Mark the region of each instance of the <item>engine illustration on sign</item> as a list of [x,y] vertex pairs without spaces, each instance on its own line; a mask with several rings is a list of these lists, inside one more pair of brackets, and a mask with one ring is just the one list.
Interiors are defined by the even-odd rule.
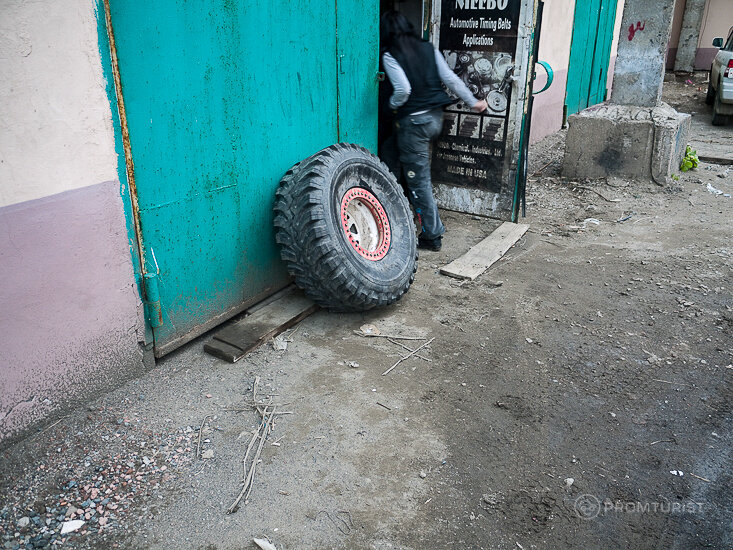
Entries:
[[[448,50],[443,52],[449,66],[464,82],[478,99],[487,99],[491,113],[498,116],[503,116],[507,109],[509,92],[511,88],[508,84],[508,79],[513,69],[512,58],[511,54],[504,52],[459,52]],[[453,107],[459,110],[469,111],[470,109],[461,103]]]
[[470,52],[446,50],[443,53],[450,68],[459,76],[478,99],[486,99],[490,110],[484,115],[471,114],[471,109],[449,91],[447,92],[458,101],[446,110],[446,123],[445,134],[449,135],[493,141],[502,141],[505,127],[504,120],[507,114],[511,90],[510,79],[513,72],[512,56],[507,53]]

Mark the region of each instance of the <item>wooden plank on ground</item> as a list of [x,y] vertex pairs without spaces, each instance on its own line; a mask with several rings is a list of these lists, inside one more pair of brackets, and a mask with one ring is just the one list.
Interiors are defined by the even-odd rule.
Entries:
[[487,237],[469,250],[467,253],[440,269],[442,274],[461,279],[468,279],[473,280],[480,275],[503,256],[529,229],[529,225],[505,222]]
[[254,306],[253,313],[238,321],[219,329],[204,346],[205,351],[215,356],[234,363],[264,343],[293,326],[314,312],[318,310],[318,306],[298,289],[294,288],[288,292],[283,292],[281,296],[262,307]]

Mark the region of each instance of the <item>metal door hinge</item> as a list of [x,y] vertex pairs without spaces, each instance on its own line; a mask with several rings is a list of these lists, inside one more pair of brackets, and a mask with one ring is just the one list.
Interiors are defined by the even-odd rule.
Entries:
[[147,320],[151,328],[159,327],[163,325],[162,314],[158,281],[158,273],[146,273],[143,277],[145,296],[145,307]]

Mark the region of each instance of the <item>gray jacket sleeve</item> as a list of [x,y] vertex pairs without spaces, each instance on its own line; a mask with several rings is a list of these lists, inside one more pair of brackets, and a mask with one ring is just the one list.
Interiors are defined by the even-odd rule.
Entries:
[[393,93],[389,100],[389,108],[396,109],[406,103],[411,92],[411,86],[407,77],[404,71],[397,61],[388,52],[383,54],[382,60],[384,69],[393,87]]
[[[383,54],[382,60],[385,71],[391,83],[394,90],[389,100],[389,105],[391,109],[396,109],[405,104],[407,101],[411,92],[411,86],[405,72],[392,55],[388,53]],[[450,69],[441,53],[435,48],[435,60],[439,76],[444,84],[454,93],[470,107],[473,107],[478,101],[460,78]]]

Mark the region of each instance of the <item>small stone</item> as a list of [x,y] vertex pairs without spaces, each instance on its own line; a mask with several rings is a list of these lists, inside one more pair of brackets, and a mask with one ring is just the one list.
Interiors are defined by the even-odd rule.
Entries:
[[287,350],[288,343],[286,339],[282,336],[276,336],[272,342],[273,349],[277,351],[283,351]]
[[427,473],[425,471],[421,471],[419,474],[419,477],[423,479],[425,479],[427,477]]
[[482,496],[482,500],[487,504],[493,506],[499,503],[499,498],[498,494],[494,493],[487,493]]
[[564,480],[566,489],[567,488],[570,488],[574,483],[574,478],[570,477]]
[[21,517],[17,522],[18,527],[22,529],[28,527],[30,523],[30,518],[28,517]]
[[77,530],[82,527],[86,523],[82,520],[74,520],[70,521],[63,522],[60,534],[62,535],[73,532]]
[[380,333],[379,329],[374,325],[372,324],[365,324],[360,327],[360,330],[363,334],[368,335],[379,335]]
[[201,454],[201,458],[204,459],[211,459],[214,457],[214,453],[213,449],[207,449]]
[[347,364],[349,367],[354,368],[359,368],[359,363],[354,361],[348,361]]

